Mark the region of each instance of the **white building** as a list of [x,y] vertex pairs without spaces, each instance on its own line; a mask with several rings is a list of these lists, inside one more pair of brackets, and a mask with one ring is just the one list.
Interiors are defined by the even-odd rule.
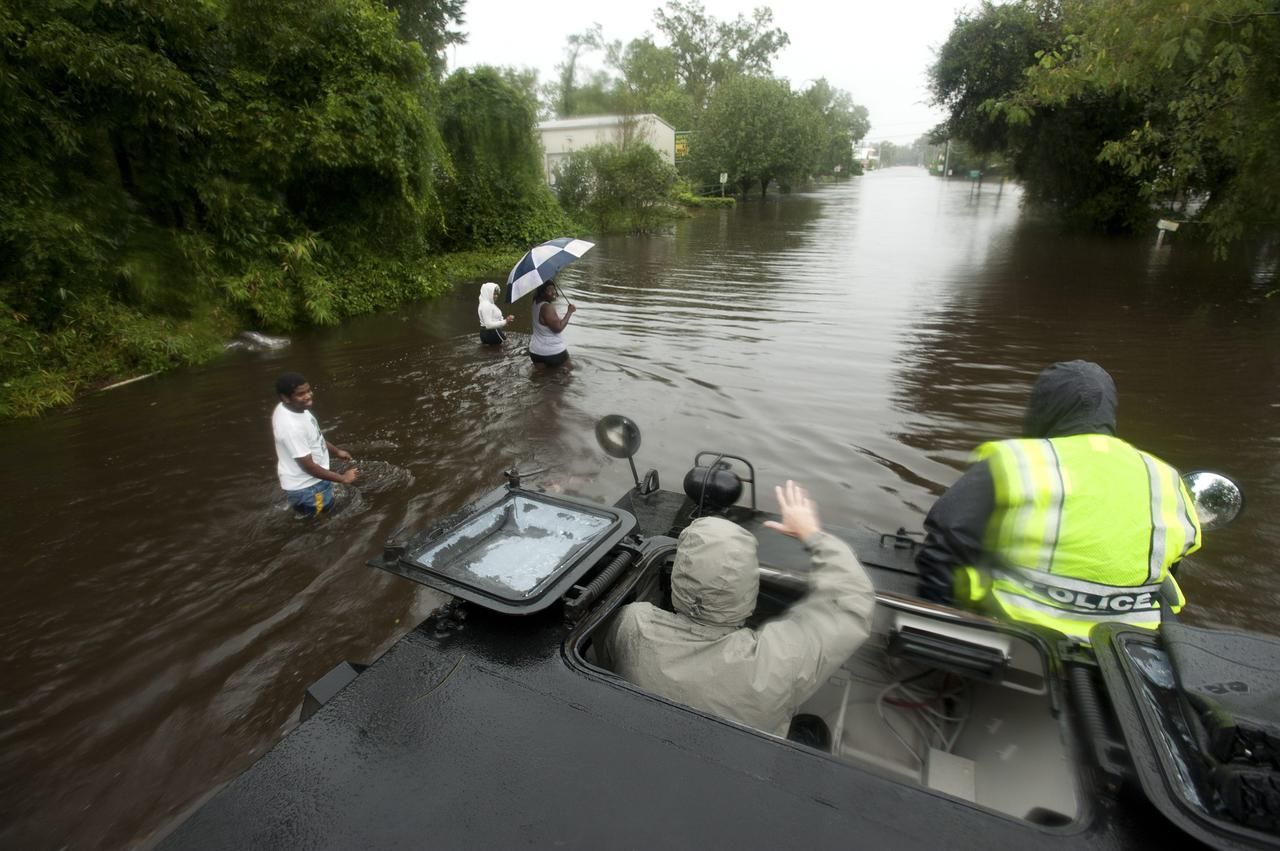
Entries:
[[588,116],[539,122],[538,126],[544,151],[544,171],[547,182],[552,183],[554,166],[574,152],[595,145],[610,144],[621,147],[636,141],[645,143],[656,149],[665,162],[674,165],[675,155],[675,129],[656,114]]

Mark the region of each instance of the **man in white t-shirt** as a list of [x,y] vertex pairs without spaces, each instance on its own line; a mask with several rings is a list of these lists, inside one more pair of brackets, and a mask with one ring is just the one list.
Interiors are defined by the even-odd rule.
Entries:
[[312,516],[329,509],[334,501],[332,482],[348,484],[356,480],[358,472],[354,466],[339,474],[329,470],[330,452],[340,460],[351,461],[351,453],[326,441],[315,418],[309,410],[313,404],[313,391],[305,378],[297,373],[286,373],[278,378],[276,387],[280,402],[273,412],[272,423],[277,459],[278,478],[290,505],[301,515]]

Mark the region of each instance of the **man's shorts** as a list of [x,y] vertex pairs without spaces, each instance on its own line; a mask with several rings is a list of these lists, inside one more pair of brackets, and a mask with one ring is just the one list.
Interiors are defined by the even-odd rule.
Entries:
[[297,513],[303,516],[314,516],[332,507],[334,499],[334,493],[332,483],[328,481],[322,481],[303,489],[285,492],[288,503]]

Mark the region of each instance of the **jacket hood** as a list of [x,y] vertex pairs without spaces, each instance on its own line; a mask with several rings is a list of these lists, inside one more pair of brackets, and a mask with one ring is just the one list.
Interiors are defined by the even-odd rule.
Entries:
[[479,299],[481,304],[487,303],[492,304],[496,304],[496,296],[499,288],[497,284],[492,282],[487,282],[481,286]]
[[1118,399],[1114,381],[1102,367],[1089,361],[1075,360],[1053,364],[1042,371],[1033,385],[1024,420],[1024,437],[1047,438],[1092,433],[1115,434]]
[[740,626],[754,610],[759,588],[759,568],[756,539],[742,527],[721,518],[700,518],[692,523],[680,534],[672,574],[672,603],[676,612],[705,625]]

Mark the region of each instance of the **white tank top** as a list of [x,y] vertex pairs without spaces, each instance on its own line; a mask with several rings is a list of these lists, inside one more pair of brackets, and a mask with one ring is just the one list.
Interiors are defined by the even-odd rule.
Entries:
[[560,334],[553,331],[541,322],[541,309],[546,302],[534,302],[532,332],[529,344],[529,353],[543,356],[551,356],[566,351],[567,347]]

